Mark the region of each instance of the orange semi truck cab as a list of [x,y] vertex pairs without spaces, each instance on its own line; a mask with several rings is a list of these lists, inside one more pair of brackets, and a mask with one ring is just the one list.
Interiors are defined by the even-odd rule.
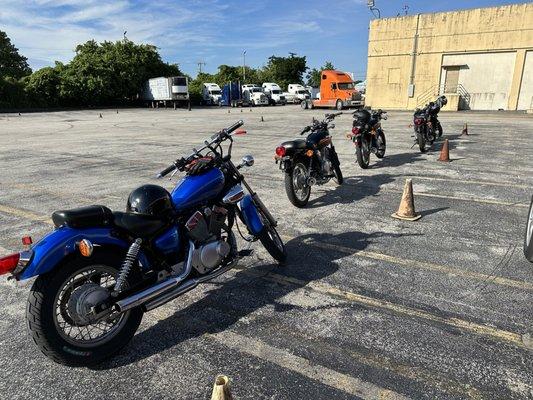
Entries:
[[333,70],[325,70],[321,72],[320,95],[320,99],[306,101],[301,103],[304,109],[317,107],[334,108],[341,110],[348,107],[364,107],[364,101],[360,93],[355,89],[355,85],[350,75],[344,72]]

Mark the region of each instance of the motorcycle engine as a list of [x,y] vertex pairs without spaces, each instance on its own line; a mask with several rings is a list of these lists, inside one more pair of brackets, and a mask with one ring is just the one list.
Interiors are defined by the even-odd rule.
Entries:
[[231,247],[228,242],[229,236],[223,238],[224,229],[227,213],[226,209],[215,205],[211,208],[206,208],[202,211],[196,211],[189,219],[185,225],[188,231],[188,235],[195,242],[196,248],[193,255],[192,266],[201,274],[205,274],[220,265],[230,252]]

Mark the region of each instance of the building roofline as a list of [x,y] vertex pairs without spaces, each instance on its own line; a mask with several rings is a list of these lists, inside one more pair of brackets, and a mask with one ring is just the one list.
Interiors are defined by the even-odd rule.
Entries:
[[474,10],[480,10],[502,8],[508,8],[516,6],[533,6],[533,2],[524,0],[523,2],[508,4],[494,6],[484,7],[479,7],[465,8],[453,10],[445,11],[434,12],[424,13],[419,13],[406,15],[402,15],[393,17],[388,17],[372,19],[370,22],[371,24],[378,21],[389,20],[393,20],[405,18],[405,19],[418,17],[418,15],[423,16],[432,15],[445,14],[465,12],[470,12]]

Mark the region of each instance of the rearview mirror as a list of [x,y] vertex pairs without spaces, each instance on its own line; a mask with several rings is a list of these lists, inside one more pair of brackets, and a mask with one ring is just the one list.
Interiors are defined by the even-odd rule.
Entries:
[[255,161],[253,156],[251,155],[246,155],[242,158],[242,162],[241,165],[244,166],[249,167],[253,166]]

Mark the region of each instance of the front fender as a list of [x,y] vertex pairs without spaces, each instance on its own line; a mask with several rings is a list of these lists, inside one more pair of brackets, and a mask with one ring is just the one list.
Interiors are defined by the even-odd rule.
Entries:
[[58,265],[60,261],[70,254],[76,252],[76,243],[83,239],[87,239],[95,245],[112,245],[127,249],[129,245],[124,241],[111,235],[111,228],[95,228],[75,229],[67,227],[61,227],[56,229],[44,237],[31,248],[33,253],[30,261],[21,273],[18,274],[17,279],[22,280],[26,279],[49,272]]
[[251,195],[247,194],[238,204],[245,224],[250,232],[254,235],[258,235],[263,229],[264,225],[253,201]]

